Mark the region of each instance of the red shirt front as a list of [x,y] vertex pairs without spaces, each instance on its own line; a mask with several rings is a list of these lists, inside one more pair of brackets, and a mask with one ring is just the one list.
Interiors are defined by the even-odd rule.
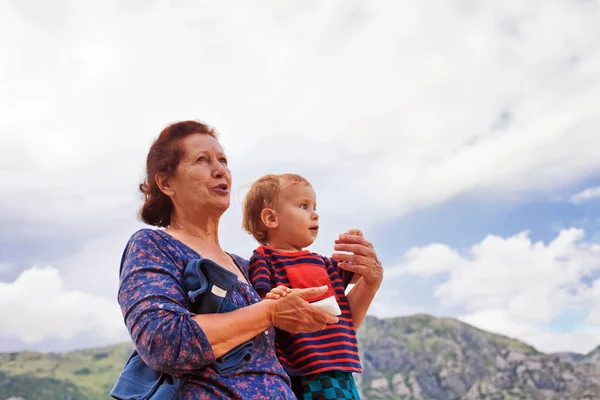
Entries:
[[279,285],[294,288],[303,288],[327,285],[329,289],[326,293],[309,301],[314,301],[334,295],[342,312],[337,323],[328,325],[323,330],[312,333],[291,334],[276,328],[276,354],[287,373],[292,376],[300,376],[328,371],[362,372],[358,351],[356,335],[345,290],[352,278],[353,273],[339,268],[335,260],[306,250],[295,252],[282,252],[267,246],[260,246],[254,251],[249,263],[249,275],[255,289],[268,291]]

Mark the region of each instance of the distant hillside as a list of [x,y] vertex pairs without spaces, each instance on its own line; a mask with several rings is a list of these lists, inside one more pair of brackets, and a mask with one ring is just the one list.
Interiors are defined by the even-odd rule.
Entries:
[[409,317],[381,320],[369,317],[359,331],[359,340],[364,369],[361,386],[364,398],[373,399],[592,399],[600,399],[600,375],[596,372],[598,367],[598,348],[587,355],[572,354],[568,357],[544,354],[521,342],[499,335],[489,333],[453,319],[417,315]]
[[12,397],[20,397],[26,400],[74,400],[81,399],[104,400],[110,398],[107,394],[112,388],[116,379],[133,347],[128,343],[96,349],[89,349],[58,354],[54,353],[45,354],[34,352],[0,353],[0,400]]
[[[600,347],[586,355],[573,353],[544,354],[525,344],[506,337],[485,332],[453,319],[418,315],[384,320],[368,317],[358,333],[364,372],[357,377],[364,399],[495,399],[600,399]],[[0,353],[0,400],[11,398],[54,400],[109,399],[108,394],[132,348],[129,343],[59,354],[44,354],[31,352],[11,353]]]

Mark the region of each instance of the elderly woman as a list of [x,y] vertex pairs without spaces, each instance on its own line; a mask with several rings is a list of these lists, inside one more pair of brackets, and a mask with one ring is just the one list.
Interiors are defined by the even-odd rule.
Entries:
[[[226,156],[213,129],[199,122],[185,121],[166,127],[152,146],[147,157],[147,178],[140,188],[146,198],[140,216],[145,223],[165,229],[141,229],[130,238],[122,258],[118,298],[125,322],[136,348],[126,368],[134,372],[122,377],[111,395],[117,398],[136,398],[131,389],[132,382],[144,390],[145,398],[222,399],[294,399],[290,381],[277,359],[274,349],[274,327],[290,332],[313,332],[324,328],[328,324],[338,322],[336,318],[312,306],[305,300],[323,293],[326,288],[294,289],[286,296],[261,301],[254,289],[248,283],[248,261],[223,250],[218,239],[220,218],[230,205],[231,176]],[[346,252],[333,254],[345,268],[363,276],[348,295],[354,321],[362,321],[382,279],[382,269],[371,244],[358,235],[342,235],[336,241],[335,250]],[[192,291],[186,287],[190,265],[197,267],[197,260],[210,260],[210,267],[235,278],[227,293],[213,285],[210,295],[217,299],[228,297],[228,306],[216,312],[196,313],[190,305]],[[243,360],[227,363],[224,357],[242,349],[246,352]],[[160,387],[171,388],[160,393]],[[150,376],[150,383],[143,380]]]

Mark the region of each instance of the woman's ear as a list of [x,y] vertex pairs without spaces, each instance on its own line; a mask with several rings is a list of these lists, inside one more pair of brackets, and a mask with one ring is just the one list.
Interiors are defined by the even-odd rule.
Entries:
[[167,174],[159,172],[160,173],[156,173],[155,177],[155,181],[160,190],[166,195],[170,197],[171,197],[176,193],[171,185],[171,181],[170,178]]
[[277,214],[275,210],[268,208],[264,208],[261,212],[260,217],[263,224],[269,229],[274,229],[278,227],[278,223]]

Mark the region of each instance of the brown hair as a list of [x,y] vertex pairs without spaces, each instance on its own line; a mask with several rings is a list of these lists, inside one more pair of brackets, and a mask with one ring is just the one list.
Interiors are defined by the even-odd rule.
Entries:
[[185,150],[181,145],[181,141],[186,137],[193,134],[207,134],[218,139],[217,133],[214,128],[200,122],[188,120],[172,124],[164,128],[152,145],[147,156],[146,165],[146,179],[138,186],[144,197],[144,203],[139,214],[142,221],[150,225],[161,227],[169,226],[173,209],[173,205],[169,197],[160,190],[155,180],[156,173],[163,173],[172,176]]
[[287,174],[269,174],[262,177],[255,181],[246,195],[243,202],[242,209],[242,227],[256,239],[260,244],[265,245],[268,240],[266,228],[262,222],[261,217],[261,213],[264,208],[271,208],[275,206],[279,192],[285,187],[284,184],[305,184],[311,186],[307,179],[297,174],[285,173]]

